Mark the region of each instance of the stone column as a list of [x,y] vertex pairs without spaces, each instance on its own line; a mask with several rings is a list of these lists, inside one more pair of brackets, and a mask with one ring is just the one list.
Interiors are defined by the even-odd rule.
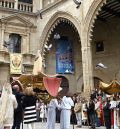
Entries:
[[1,45],[0,49],[3,50],[4,46],[3,48],[4,38],[5,29],[5,25],[6,24],[2,23],[1,34]]
[[89,96],[94,86],[93,79],[93,70],[92,55],[91,44],[88,38],[87,32],[86,29],[81,28],[83,29],[82,32],[81,39],[82,53],[82,57],[83,71],[83,75],[84,89],[84,93],[86,97],[90,97]]
[[19,10],[18,9],[18,0],[15,0],[14,10],[15,9]]
[[94,85],[93,84],[93,73],[92,60],[92,56],[91,47],[89,46],[87,47],[83,47],[82,50],[82,59],[83,69],[83,73],[84,87],[84,91],[86,95],[86,96],[90,96],[89,95],[92,90]]

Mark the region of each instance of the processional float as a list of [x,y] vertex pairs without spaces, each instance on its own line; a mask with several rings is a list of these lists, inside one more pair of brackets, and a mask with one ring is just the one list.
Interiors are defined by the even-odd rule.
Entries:
[[[13,86],[14,84],[15,83],[19,83],[16,85],[19,85],[21,90],[24,91],[25,88],[28,87],[33,87],[33,89],[39,99],[40,99],[47,102],[51,100],[50,99],[53,97],[56,97],[59,91],[60,89],[61,91],[60,85],[62,80],[61,78],[57,78],[58,75],[57,74],[53,75],[48,75],[42,72],[42,58],[40,53],[38,50],[38,53],[34,63],[33,72],[32,74],[22,74],[17,81],[12,83]],[[21,83],[22,87],[20,85]]]
[[100,82],[99,86],[102,91],[108,94],[113,94],[120,93],[120,82],[116,81],[118,80],[114,80],[109,84],[107,84],[103,82]]

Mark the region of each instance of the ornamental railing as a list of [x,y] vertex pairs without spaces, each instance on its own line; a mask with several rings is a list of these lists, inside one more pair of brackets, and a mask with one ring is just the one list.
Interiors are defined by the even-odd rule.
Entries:
[[33,12],[33,4],[26,3],[22,2],[18,2],[17,0],[0,0],[0,7],[4,8],[13,9],[14,9],[27,12]]
[[28,12],[33,12],[33,5],[31,4],[20,2],[18,2],[18,10]]

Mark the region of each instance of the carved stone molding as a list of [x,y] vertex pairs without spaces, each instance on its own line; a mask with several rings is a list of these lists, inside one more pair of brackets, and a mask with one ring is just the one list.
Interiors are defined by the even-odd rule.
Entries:
[[0,19],[0,22],[6,24],[16,26],[29,27],[35,27],[33,23],[32,23],[22,16],[20,14],[16,13],[16,14],[11,15]]

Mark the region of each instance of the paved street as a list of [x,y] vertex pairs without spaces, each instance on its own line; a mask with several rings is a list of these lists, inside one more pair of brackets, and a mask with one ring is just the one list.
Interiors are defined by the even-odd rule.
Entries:
[[[43,123],[40,122],[36,123],[36,128],[34,129],[45,129],[45,127],[46,123]],[[75,124],[74,128],[72,124],[70,129],[78,129],[79,129],[80,128],[75,128],[77,127],[76,126]],[[60,129],[60,125],[58,124],[57,123],[55,127],[57,127],[54,129]],[[81,128],[80,129],[89,129],[88,127],[83,127]],[[100,128],[95,128],[98,129],[105,129],[105,127],[98,127]],[[23,129],[27,129],[26,125],[24,125]]]

